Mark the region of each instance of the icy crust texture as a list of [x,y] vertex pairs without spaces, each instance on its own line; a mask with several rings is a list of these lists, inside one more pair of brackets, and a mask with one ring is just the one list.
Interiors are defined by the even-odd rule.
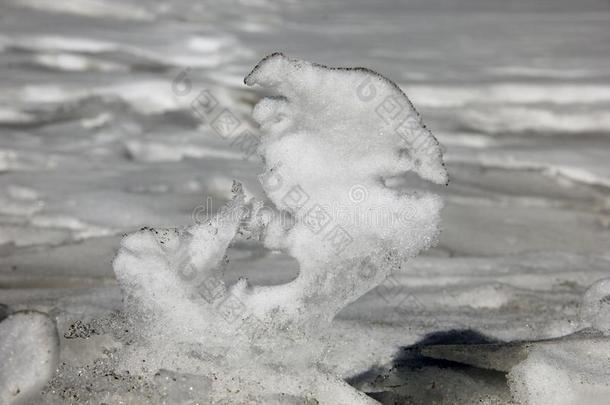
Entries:
[[[271,394],[281,403],[315,400],[321,403],[348,404],[375,402],[319,368],[325,347],[324,334],[336,313],[401,268],[406,260],[433,244],[439,232],[441,198],[423,190],[403,194],[385,185],[387,180],[410,171],[424,179],[444,185],[448,181],[437,140],[422,126],[419,117],[399,87],[373,72],[363,69],[333,69],[273,54],[260,62],[244,81],[249,85],[259,85],[277,92],[277,96],[263,99],[254,109],[254,117],[261,125],[262,139],[259,151],[266,165],[261,184],[275,207],[271,210],[260,201],[246,198],[238,182],[233,185],[234,199],[208,222],[183,229],[145,229],[124,238],[113,267],[124,294],[126,322],[115,329],[124,345],[113,357],[118,369],[159,379],[158,369],[202,376],[194,390],[206,393],[205,401],[215,403],[225,398],[272,404]],[[300,273],[294,281],[280,286],[250,286],[245,278],[228,287],[222,277],[226,249],[235,238],[260,238],[268,248],[287,251],[299,261]]]

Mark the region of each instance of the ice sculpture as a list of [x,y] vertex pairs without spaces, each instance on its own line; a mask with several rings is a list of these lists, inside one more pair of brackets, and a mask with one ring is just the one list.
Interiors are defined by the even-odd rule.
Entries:
[[[252,115],[260,124],[262,135],[259,151],[266,166],[260,182],[275,208],[272,213],[262,202],[246,198],[238,182],[233,185],[234,199],[208,222],[181,229],[145,229],[124,238],[113,268],[123,291],[127,324],[117,329],[124,346],[114,357],[117,369],[129,371],[130,375],[145,375],[163,385],[161,370],[188,376],[189,386],[199,392],[197,399],[211,404],[230,398],[230,402],[266,403],[314,400],[320,403],[351,404],[375,402],[325,371],[321,361],[326,331],[338,311],[382,282],[391,273],[400,270],[406,260],[433,244],[438,234],[442,201],[438,195],[420,190],[400,191],[389,186],[392,179],[411,171],[433,183],[446,184],[448,179],[438,142],[424,126],[405,94],[394,83],[367,69],[330,68],[274,54],[263,59],[245,79],[246,85],[258,85],[276,91],[277,95],[258,102]],[[244,279],[229,287],[223,282],[222,272],[227,247],[236,237],[259,237],[267,248],[286,251],[298,260],[300,272],[296,280],[280,286],[252,286]]]

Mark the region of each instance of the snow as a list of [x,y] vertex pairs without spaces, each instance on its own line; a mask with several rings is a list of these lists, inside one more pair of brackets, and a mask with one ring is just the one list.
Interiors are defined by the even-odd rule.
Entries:
[[609,303],[610,291],[608,279],[601,279],[588,288],[583,297],[580,310],[580,328],[592,328],[591,337],[584,333],[569,335],[563,338],[535,344],[528,351],[526,359],[513,367],[508,375],[509,387],[519,403],[527,405],[539,405],[553,403],[566,405],[580,403],[599,405],[606,403],[610,389],[608,382],[610,381],[610,340],[608,336],[610,321]]
[[508,376],[511,389],[517,400],[521,404],[528,405],[557,404],[566,405],[584,403],[594,405],[601,405],[606,403],[610,389],[608,383],[610,376],[608,372],[610,347],[610,339],[583,339],[575,341],[567,341],[536,347],[528,353],[527,359],[513,368]]
[[34,312],[19,312],[11,315],[0,323],[0,363],[2,367],[0,371],[0,402],[4,404],[21,404],[39,401],[40,394],[44,386],[54,373],[57,362],[59,350],[57,332],[54,323],[45,314]]

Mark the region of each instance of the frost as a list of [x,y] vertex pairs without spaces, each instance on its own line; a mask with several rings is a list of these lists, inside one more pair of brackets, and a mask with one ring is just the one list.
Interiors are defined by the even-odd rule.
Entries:
[[[52,385],[54,394],[86,401],[112,400],[112,396],[99,387],[108,387],[108,379],[116,381],[116,392],[153,402],[198,401],[205,403],[305,403],[354,404],[375,402],[323,368],[327,331],[339,311],[401,269],[406,260],[432,245],[438,236],[442,200],[437,194],[422,190],[399,191],[391,187],[392,179],[411,172],[433,183],[446,184],[448,179],[438,142],[424,126],[409,100],[395,84],[368,69],[330,68],[273,54],[262,60],[244,80],[247,85],[260,85],[278,93],[257,103],[252,116],[260,124],[262,136],[259,152],[266,166],[260,180],[274,208],[245,195],[240,183],[233,183],[233,200],[211,219],[184,229],[143,229],[124,238],[114,262],[115,275],[124,293],[124,315],[90,327],[76,323],[66,337],[86,337],[109,330],[124,346],[85,370],[65,366]],[[223,277],[227,248],[235,239],[258,239],[269,249],[286,251],[299,262],[299,276],[287,284],[272,286],[250,285],[245,278],[227,286]],[[77,374],[88,388],[81,391],[69,382]]]

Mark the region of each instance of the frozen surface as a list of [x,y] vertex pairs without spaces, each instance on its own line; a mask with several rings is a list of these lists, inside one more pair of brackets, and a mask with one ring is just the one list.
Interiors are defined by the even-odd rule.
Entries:
[[[237,131],[257,128],[249,118],[253,107],[268,91],[243,86],[243,77],[261,56],[275,50],[331,66],[366,66],[394,80],[407,94],[443,147],[452,182],[446,187],[423,184],[444,198],[439,246],[412,260],[407,268],[342,311],[332,333],[338,343],[326,353],[328,367],[383,403],[404,402],[471,403],[482,398],[505,404],[510,395],[505,370],[490,374],[481,364],[470,368],[442,362],[397,362],[402,347],[441,341],[447,344],[477,342],[472,333],[456,337],[450,330],[474,331],[488,340],[506,342],[559,337],[599,321],[594,317],[581,322],[581,300],[586,290],[598,280],[610,277],[609,160],[610,12],[606,1],[419,1],[406,3],[390,1],[238,2],[144,1],[77,2],[6,1],[0,7],[0,302],[12,308],[50,311],[60,330],[61,358],[75,368],[102,356],[117,343],[96,335],[87,340],[62,337],[75,321],[108,316],[121,307],[121,296],[110,264],[123,234],[143,227],[189,226],[202,211],[215,212],[230,199],[231,180],[238,179],[252,195],[263,198],[256,176],[260,164],[243,143],[220,135],[208,124],[226,107],[241,121]],[[293,258],[244,242],[229,248],[224,278],[231,284],[246,272],[251,285],[277,285],[296,279],[298,264]],[[220,104],[206,122],[191,109],[192,100],[206,87]],[[399,176],[387,184],[398,190],[412,189],[414,178]],[[189,66],[190,87],[175,89],[174,80]],[[397,371],[386,384],[381,378],[397,363]]]
[[553,403],[566,405],[580,403],[599,405],[606,403],[610,390],[610,327],[610,291],[608,279],[602,279],[591,286],[584,294],[580,310],[580,326],[591,329],[593,337],[585,335],[569,335],[565,338],[536,345],[529,349],[526,358],[513,367],[508,375],[509,386],[515,397],[522,404],[533,405]]

